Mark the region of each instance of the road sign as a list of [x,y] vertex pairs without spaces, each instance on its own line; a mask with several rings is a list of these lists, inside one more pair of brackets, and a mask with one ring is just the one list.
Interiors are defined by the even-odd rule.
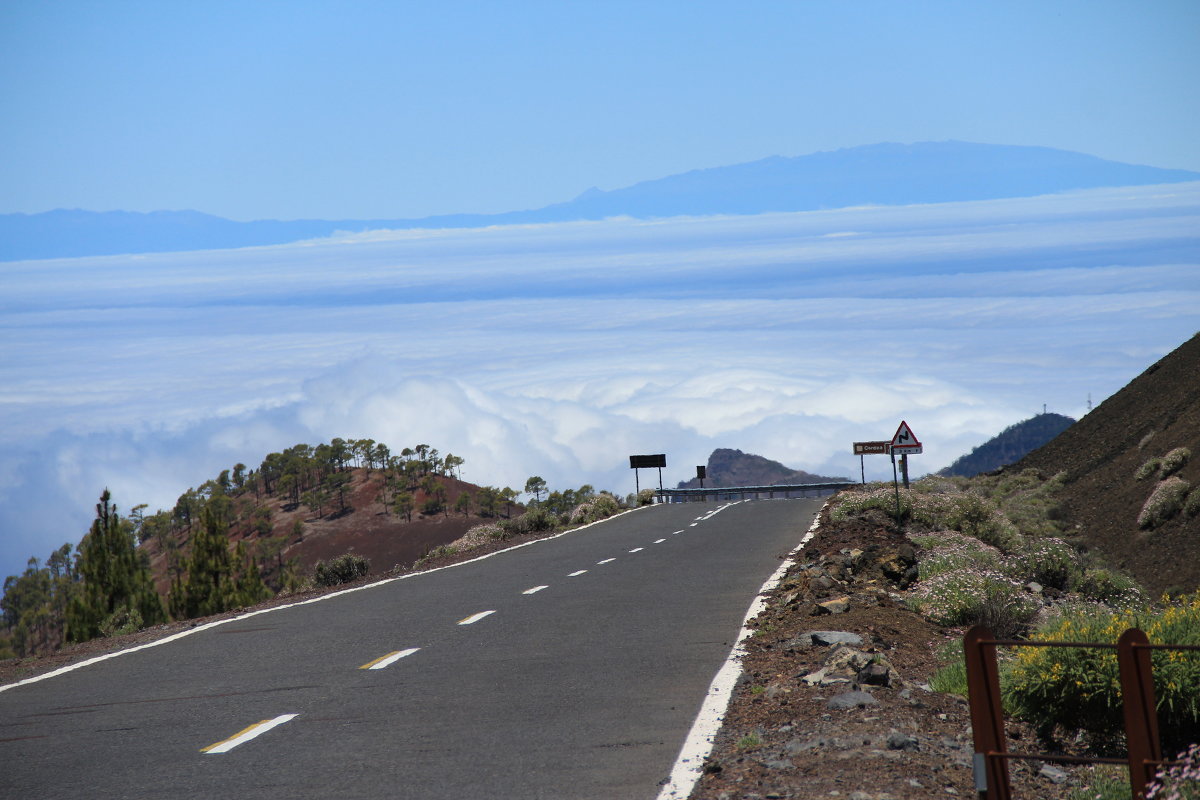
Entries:
[[647,468],[662,468],[666,466],[666,459],[665,454],[654,454],[652,455],[633,455],[629,456],[630,462],[630,467],[634,469]]
[[894,453],[899,454],[913,454],[922,452],[922,446],[920,441],[916,438],[906,421],[902,421],[895,434],[891,442],[891,448]]
[[888,454],[890,451],[891,443],[887,441],[873,441],[869,442],[853,442],[853,453],[857,455],[874,454]]

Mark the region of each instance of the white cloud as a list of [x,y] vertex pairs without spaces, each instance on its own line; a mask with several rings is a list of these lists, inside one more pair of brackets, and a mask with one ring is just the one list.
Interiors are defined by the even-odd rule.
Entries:
[[[667,452],[670,482],[688,478],[714,447],[740,447],[809,471],[858,475],[850,442],[888,437],[904,417],[926,444],[916,470],[936,469],[1046,404],[1055,412],[1082,414],[1089,392],[1097,403],[1200,328],[1200,184],[1157,190],[1105,190],[1026,200],[647,222],[629,220],[439,232],[376,232],[299,245],[216,252],[69,260],[0,266],[0,576],[84,533],[100,490],[109,485],[124,508],[140,501],[167,508],[180,493],[225,469],[303,441],[369,437],[399,448],[424,442],[465,458],[468,480],[518,487],[533,473],[561,486],[589,483],[624,491],[633,487],[625,456],[637,452]],[[889,475],[887,459],[875,459],[868,477]]]

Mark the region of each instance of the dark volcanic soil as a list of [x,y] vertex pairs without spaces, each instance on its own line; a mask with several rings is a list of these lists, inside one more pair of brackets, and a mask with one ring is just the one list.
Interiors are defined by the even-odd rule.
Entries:
[[[825,515],[822,526],[772,596],[769,606],[754,622],[758,629],[747,642],[742,676],[694,797],[699,800],[838,797],[859,800],[975,796],[971,766],[973,746],[966,700],[930,691],[927,682],[938,666],[937,651],[962,635],[963,631],[942,629],[905,607],[900,587],[912,548],[905,537],[887,528],[862,522],[831,527]],[[1014,765],[1012,777],[1017,798],[1063,798],[1069,788],[1037,773],[1042,763]],[[804,632],[833,631],[857,634],[862,644],[846,645],[813,644]],[[1020,724],[1008,722],[1009,746],[1037,751],[1031,732]],[[829,668],[858,650],[860,663],[874,659],[874,667]],[[830,615],[819,604],[843,599],[848,599],[848,610]],[[865,692],[864,705],[835,708],[854,691]],[[813,674],[825,667],[825,685]]]

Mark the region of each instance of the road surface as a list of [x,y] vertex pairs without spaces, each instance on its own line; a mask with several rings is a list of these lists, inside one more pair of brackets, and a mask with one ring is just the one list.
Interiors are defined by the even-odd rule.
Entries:
[[696,503],[655,506],[481,560],[231,622],[165,644],[0,692],[0,798],[515,798],[654,798],[668,774],[717,670],[728,655],[747,609],[763,583],[808,530],[821,500],[771,500],[723,505]]

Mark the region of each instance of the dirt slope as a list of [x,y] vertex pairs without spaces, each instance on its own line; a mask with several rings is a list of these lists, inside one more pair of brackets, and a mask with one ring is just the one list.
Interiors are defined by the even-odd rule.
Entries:
[[1145,462],[1180,447],[1189,448],[1193,457],[1176,474],[1195,488],[1200,482],[1200,333],[1158,362],[1042,448],[1033,452],[1011,468],[1037,468],[1047,475],[1066,471],[1066,485],[1063,498],[1068,518],[1076,524],[1079,540],[1092,550],[1101,552],[1112,565],[1130,572],[1154,593],[1166,590],[1189,590],[1200,587],[1200,517],[1181,512],[1151,530],[1140,529],[1136,519],[1158,481],[1157,475],[1139,481],[1134,477]]

